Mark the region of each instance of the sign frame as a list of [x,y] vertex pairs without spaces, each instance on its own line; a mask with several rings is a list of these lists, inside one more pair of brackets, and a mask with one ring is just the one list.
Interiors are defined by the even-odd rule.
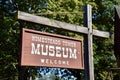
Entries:
[[[21,66],[38,66],[55,67],[63,68],[80,69],[84,69],[84,59],[83,48],[83,44],[82,40],[74,38],[58,35],[44,32],[37,31],[35,30],[27,29],[23,28],[22,30],[22,34],[21,57]],[[47,54],[44,53],[45,50]],[[55,49],[53,52],[53,48]],[[53,43],[51,42],[54,41]],[[56,40],[56,44],[55,42]]]
[[[68,31],[73,32],[80,34],[83,34],[84,38],[84,60],[85,64],[84,62],[85,70],[85,80],[94,80],[94,69],[93,54],[93,50],[92,45],[93,47],[92,42],[93,44],[92,37],[92,36],[95,37],[93,36],[97,37],[108,38],[110,37],[110,33],[105,31],[103,31],[92,29],[92,6],[88,4],[84,6],[84,14],[83,12],[84,18],[84,26],[80,26],[76,25],[63,22],[57,21],[58,20],[54,20],[47,18],[43,17],[32,14],[26,13],[27,12],[18,11],[18,19],[21,21],[30,22],[41,25],[46,25],[43,27],[47,27],[45,26],[53,28],[60,29]],[[22,76],[20,75],[21,77],[20,78],[22,78]],[[20,72],[22,72],[21,70]],[[22,79],[18,79],[20,80]]]

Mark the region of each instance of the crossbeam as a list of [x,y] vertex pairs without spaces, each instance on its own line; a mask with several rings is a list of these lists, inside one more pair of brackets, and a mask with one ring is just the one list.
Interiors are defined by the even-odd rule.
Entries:
[[[20,11],[18,11],[18,19],[26,21],[35,23],[44,25],[56,28],[67,30],[74,32],[80,33],[83,34],[88,34],[88,30],[90,30],[86,27],[84,27],[80,26],[67,23],[58,21],[56,20],[49,19],[44,17],[33,15],[35,14],[31,14]],[[95,36],[107,38],[109,38],[110,34],[109,36],[109,32],[101,31],[93,29],[92,30],[92,34]]]
[[18,11],[18,19],[21,20],[34,23],[43,25],[59,29],[61,29],[77,33],[82,34],[84,34],[84,54],[85,70],[85,80],[94,80],[94,69],[93,54],[93,36],[101,37],[105,38],[109,38],[110,36],[109,32],[103,31],[92,29],[92,9],[91,5],[86,5],[84,9],[85,10],[84,17],[84,26],[80,26],[76,25],[63,22],[62,22],[55,20],[54,20],[47,18],[39,16],[37,16],[33,14],[25,13],[27,12]]

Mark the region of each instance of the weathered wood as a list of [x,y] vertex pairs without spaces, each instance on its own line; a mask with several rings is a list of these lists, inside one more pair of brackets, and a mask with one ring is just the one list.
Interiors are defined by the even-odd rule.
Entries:
[[93,29],[93,34],[92,32],[93,35],[98,37],[109,38],[110,37],[110,33],[108,32],[96,30]]
[[50,19],[38,16],[31,14],[29,14],[24,12],[18,11],[18,19],[23,20],[30,22],[31,22],[35,23],[49,26],[53,27],[67,30],[72,31],[84,33],[88,34],[86,33],[88,33],[88,29],[84,27],[81,27],[76,25],[68,24],[69,23],[62,22],[55,20]]
[[84,14],[84,26],[88,27],[88,34],[86,35],[84,35],[84,42],[85,48],[84,46],[84,51],[85,61],[84,59],[85,63],[85,80],[94,80],[94,70],[93,55],[93,44],[92,46],[93,40],[93,36],[92,32],[93,34],[92,27],[92,6],[88,5],[87,4],[84,8],[85,13]]
[[[20,11],[18,11],[18,19],[26,21],[35,23],[44,25],[56,28],[58,28],[71,31],[74,32],[80,33],[83,34],[88,34],[88,30],[90,30],[86,27],[84,27],[76,25],[70,24],[63,22],[62,22],[55,20],[50,19],[43,17],[38,16],[31,14]],[[109,32],[102,31],[96,30],[93,29],[93,35],[96,36],[102,37],[109,38]]]
[[110,35],[109,32],[101,31],[93,29],[92,28],[92,7],[90,5],[86,5],[85,7],[84,20],[85,18],[84,25],[85,27],[80,26],[66,23],[65,22],[61,22],[56,20],[52,20],[47,18],[42,17],[27,13],[20,11],[18,11],[18,19],[21,20],[22,20],[35,23],[38,24],[45,25],[51,27],[65,30],[74,32],[82,34],[84,34],[84,52],[85,56],[84,54],[85,58],[85,80],[94,80],[94,70],[93,55],[93,50],[92,43],[93,35],[96,36],[100,37],[109,38]]

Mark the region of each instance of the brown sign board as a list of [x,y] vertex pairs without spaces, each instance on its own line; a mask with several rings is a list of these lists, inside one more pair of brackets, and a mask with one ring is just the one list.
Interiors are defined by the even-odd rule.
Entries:
[[67,68],[80,69],[84,69],[84,59],[82,47],[82,41],[78,39],[58,35],[44,32],[37,31],[29,29],[27,29],[23,28],[22,31],[22,39],[21,62],[21,66],[39,66],[54,67]]

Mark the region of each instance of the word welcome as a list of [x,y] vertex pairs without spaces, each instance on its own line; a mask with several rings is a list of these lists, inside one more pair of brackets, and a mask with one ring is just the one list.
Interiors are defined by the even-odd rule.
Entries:
[[70,61],[65,60],[67,61],[63,60],[59,60],[53,59],[55,60],[51,59],[46,59],[42,58],[41,60],[40,58],[41,63],[45,64],[49,64],[54,65],[52,64],[59,65],[70,65],[69,62]]

